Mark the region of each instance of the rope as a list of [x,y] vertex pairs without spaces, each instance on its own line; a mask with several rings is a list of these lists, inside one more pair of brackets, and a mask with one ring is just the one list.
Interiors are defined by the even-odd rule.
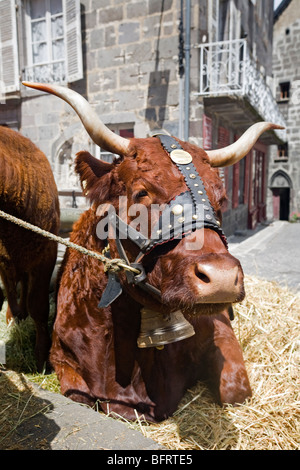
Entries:
[[105,265],[104,270],[107,271],[117,272],[122,269],[134,272],[136,274],[140,274],[140,270],[134,268],[127,264],[124,260],[120,259],[109,259],[105,256],[97,252],[92,251],[54,234],[22,220],[16,217],[6,213],[0,209],[0,217],[1,217],[24,228],[41,235],[49,239],[62,244],[70,248],[74,249],[83,254],[92,257],[101,261]]

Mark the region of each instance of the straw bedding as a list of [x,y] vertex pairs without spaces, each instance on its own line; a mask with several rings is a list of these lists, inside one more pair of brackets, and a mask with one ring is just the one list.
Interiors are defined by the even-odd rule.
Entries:
[[[200,449],[215,450],[227,449],[234,450],[293,450],[300,449],[300,293],[293,292],[274,283],[247,276],[245,280],[247,297],[243,302],[235,307],[235,316],[233,327],[243,349],[245,361],[253,391],[253,397],[244,404],[238,407],[227,406],[222,408],[215,404],[205,384],[199,384],[187,392],[174,416],[163,423],[153,425],[137,417],[136,422],[126,424],[140,430],[143,434],[169,449],[184,450]],[[19,333],[20,327],[11,326],[7,329],[5,325],[3,308],[0,320],[0,339],[8,341],[11,356],[9,368],[21,371],[31,380],[52,391],[59,391],[56,375],[40,376],[34,373],[33,356],[27,345],[32,339],[32,334]],[[0,418],[6,412],[0,404]],[[18,352],[25,349],[25,354]]]

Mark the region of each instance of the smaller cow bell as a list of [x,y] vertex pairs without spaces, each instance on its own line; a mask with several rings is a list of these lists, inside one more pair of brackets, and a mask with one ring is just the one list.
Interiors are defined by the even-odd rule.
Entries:
[[144,348],[155,347],[159,348],[164,345],[185,339],[195,334],[194,328],[192,326],[185,318],[180,310],[171,313],[170,315],[166,316],[161,313],[149,309],[143,308],[141,311],[141,327],[140,334],[137,340],[138,348]]

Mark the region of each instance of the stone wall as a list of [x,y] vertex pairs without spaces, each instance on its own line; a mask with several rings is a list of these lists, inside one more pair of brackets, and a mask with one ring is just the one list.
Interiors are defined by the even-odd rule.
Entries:
[[[273,147],[272,150],[269,171],[269,184],[274,179],[274,175],[280,173],[286,176],[291,185],[290,192],[290,214],[295,211],[300,212],[300,167],[299,163],[300,147],[300,59],[299,51],[300,47],[300,18],[299,5],[297,0],[293,0],[279,18],[274,26],[273,69],[275,81],[276,79],[276,94],[279,106],[281,111],[285,117],[287,124],[288,159],[282,159],[278,158],[277,148]],[[280,84],[285,82],[290,82],[290,96],[286,99],[280,98]],[[273,217],[272,202],[272,193],[269,188],[268,197],[268,213],[269,217]]]
[[90,102],[96,104],[96,109],[106,123],[133,123],[136,137],[145,137],[150,130],[164,126],[169,131],[178,134],[178,103],[179,99],[177,63],[178,59],[178,36],[179,12],[177,0],[157,0],[119,1],[84,0],[85,26],[86,30],[84,42],[86,57],[87,73],[86,71],[87,94]]
[[224,232],[227,237],[237,232],[241,232],[247,229],[248,223],[248,205],[242,204],[235,209],[230,211],[226,211],[223,215],[223,220],[222,227]]

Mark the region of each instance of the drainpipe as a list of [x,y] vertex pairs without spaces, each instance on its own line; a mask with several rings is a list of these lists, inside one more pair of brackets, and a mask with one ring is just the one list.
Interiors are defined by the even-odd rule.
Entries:
[[185,38],[186,36],[185,43],[185,88],[184,92],[185,96],[185,100],[184,104],[185,108],[184,117],[185,117],[184,124],[184,140],[188,142],[189,134],[189,111],[190,79],[190,39],[191,17],[191,4],[190,0],[186,0],[186,33]]
[[179,139],[184,140],[184,75],[185,71],[184,62],[184,39],[183,16],[183,0],[181,0],[180,5],[180,11],[179,34],[179,49],[178,62],[179,84],[179,128],[178,135]]

